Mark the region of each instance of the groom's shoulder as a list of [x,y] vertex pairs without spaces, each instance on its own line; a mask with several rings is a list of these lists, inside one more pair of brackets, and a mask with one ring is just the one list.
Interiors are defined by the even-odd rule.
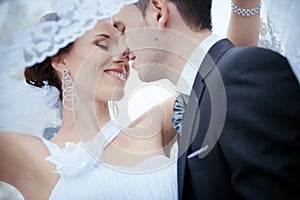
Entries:
[[239,56],[237,55],[244,56],[246,55],[251,56],[263,56],[268,55],[278,57],[283,57],[283,56],[276,52],[272,50],[266,48],[255,46],[244,46],[240,47],[234,46],[233,47],[229,49],[226,53],[227,53],[231,56]]
[[265,48],[257,47],[232,47],[223,54],[216,64],[224,79],[234,79],[237,77],[241,76],[245,77],[246,75],[250,77],[273,77],[268,79],[274,79],[281,74],[285,74],[286,76],[294,79],[294,75],[290,65],[288,61],[285,57],[274,51]]
[[289,65],[287,60],[285,57],[278,53],[272,50],[260,47],[257,47],[254,46],[250,47],[235,47],[231,48],[227,51],[223,55],[220,60],[221,62],[239,65],[245,64],[248,65],[271,65],[275,63],[282,65]]

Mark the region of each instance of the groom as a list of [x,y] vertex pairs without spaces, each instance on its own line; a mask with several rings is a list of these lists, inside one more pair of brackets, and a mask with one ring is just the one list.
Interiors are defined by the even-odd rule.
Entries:
[[[287,60],[275,52],[255,47],[236,48],[228,39],[221,39],[217,36],[212,34],[211,17],[211,0],[141,0],[135,5],[131,5],[123,9],[113,20],[118,21],[123,21],[129,31],[134,28],[155,27],[159,29],[148,28],[147,31],[136,29],[127,33],[129,47],[134,50],[138,48],[135,68],[139,73],[140,78],[146,81],[154,81],[159,79],[166,78],[176,85],[178,93],[190,96],[185,111],[183,125],[179,135],[178,185],[179,199],[289,199],[289,197],[300,198],[300,88]],[[142,14],[137,13],[138,8]]]

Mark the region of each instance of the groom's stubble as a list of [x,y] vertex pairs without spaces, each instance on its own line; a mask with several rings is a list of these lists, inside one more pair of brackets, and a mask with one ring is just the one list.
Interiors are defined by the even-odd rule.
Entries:
[[[139,77],[142,81],[149,82],[155,81],[166,78],[171,80],[175,86],[174,78],[170,78],[170,74],[174,74],[173,65],[170,63],[170,54],[172,54],[169,50],[168,44],[169,46],[170,41],[159,29],[152,24],[155,22],[151,22],[152,18],[148,16],[143,15],[139,9],[134,5],[128,5],[123,8],[113,19],[115,21],[120,21],[126,25],[125,36],[126,34],[126,42],[131,51],[135,54],[136,58],[133,64],[133,69],[137,70]],[[176,61],[176,57],[171,59]],[[172,58],[175,55],[171,55]]]

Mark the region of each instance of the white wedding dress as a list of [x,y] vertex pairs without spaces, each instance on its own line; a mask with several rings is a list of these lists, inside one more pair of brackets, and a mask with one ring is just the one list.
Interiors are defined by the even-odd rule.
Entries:
[[56,165],[56,173],[59,173],[60,178],[53,190],[49,199],[53,200],[64,199],[70,199],[74,200],[79,199],[87,199],[91,200],[95,199],[108,200],[161,200],[177,200],[177,166],[176,158],[170,158],[162,155],[149,158],[143,161],[135,167],[124,167],[111,165],[102,163],[96,158],[101,154],[103,149],[120,133],[120,129],[113,121],[109,121],[92,141],[85,143],[81,142],[77,144],[71,143],[66,143],[64,148],[59,148],[56,144],[42,138],[44,143],[47,147],[51,155],[46,160]]
[[281,54],[287,58],[300,84],[300,19],[300,0],[263,0],[262,18],[260,35],[259,46],[271,49]]

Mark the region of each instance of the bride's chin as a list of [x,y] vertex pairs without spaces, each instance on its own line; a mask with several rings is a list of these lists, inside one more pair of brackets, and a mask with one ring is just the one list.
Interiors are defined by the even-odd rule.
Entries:
[[123,99],[124,95],[124,90],[120,92],[117,93],[119,94],[114,94],[111,99],[113,101],[119,101]]

